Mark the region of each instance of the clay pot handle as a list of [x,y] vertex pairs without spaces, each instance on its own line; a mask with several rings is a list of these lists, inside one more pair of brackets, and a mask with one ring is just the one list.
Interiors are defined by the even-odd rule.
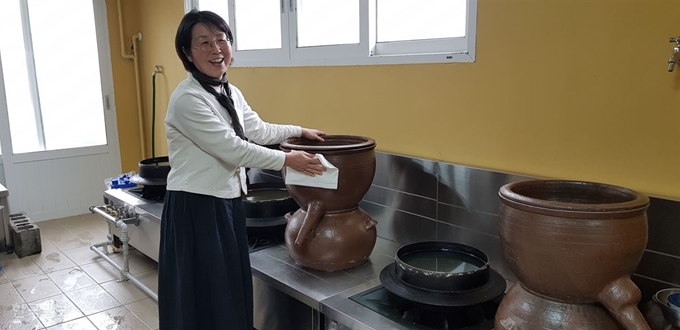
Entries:
[[372,228],[376,226],[378,223],[378,222],[372,219],[368,219],[364,224],[364,230],[367,231]]
[[610,283],[599,293],[597,297],[600,303],[605,306],[624,328],[628,330],[639,329],[645,329],[649,330],[650,328],[637,306],[638,303],[641,299],[641,293],[638,287],[631,281],[629,277],[622,277]]
[[318,222],[323,216],[325,213],[325,207],[323,203],[319,201],[313,201],[308,204],[307,212],[299,231],[295,241],[295,246],[300,247],[306,238],[306,237],[316,226]]

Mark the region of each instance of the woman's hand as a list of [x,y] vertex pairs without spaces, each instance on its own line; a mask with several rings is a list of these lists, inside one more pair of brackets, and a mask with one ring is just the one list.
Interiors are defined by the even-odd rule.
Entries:
[[324,139],[321,137],[326,135],[326,133],[322,131],[314,129],[302,128],[302,132],[301,136],[309,140],[313,140],[321,142],[324,142]]
[[322,173],[326,171],[326,169],[316,157],[312,154],[302,151],[292,150],[286,154],[284,166],[287,166],[299,172],[312,176],[324,174]]

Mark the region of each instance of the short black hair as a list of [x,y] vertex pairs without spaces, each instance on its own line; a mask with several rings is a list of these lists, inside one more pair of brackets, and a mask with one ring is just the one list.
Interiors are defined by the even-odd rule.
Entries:
[[185,51],[191,49],[191,45],[193,29],[196,24],[202,23],[208,26],[209,28],[218,30],[226,34],[228,41],[233,44],[233,35],[231,29],[223,18],[214,12],[208,11],[200,11],[193,9],[184,16],[178,27],[175,40],[175,49],[184,66],[187,71],[192,72],[197,70],[194,64],[189,60]]

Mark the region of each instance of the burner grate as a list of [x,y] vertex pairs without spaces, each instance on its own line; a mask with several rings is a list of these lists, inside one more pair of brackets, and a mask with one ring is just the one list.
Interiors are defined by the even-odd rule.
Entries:
[[281,232],[273,233],[262,235],[249,235],[248,238],[249,253],[255,252],[266,248],[278,245],[283,244],[284,240],[284,233],[282,230]]
[[444,307],[430,306],[409,301],[391,293],[381,285],[348,298],[397,323],[410,329],[429,330],[458,330],[462,329],[469,330],[484,330],[493,329],[495,313],[502,298],[503,294],[492,301],[476,305],[463,307]]

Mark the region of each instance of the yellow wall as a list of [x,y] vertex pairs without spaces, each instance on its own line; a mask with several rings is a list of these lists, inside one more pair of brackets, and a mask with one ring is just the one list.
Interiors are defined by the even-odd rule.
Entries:
[[[323,129],[329,133],[366,135],[376,139],[380,151],[489,169],[549,178],[589,180],[621,185],[656,196],[680,199],[680,71],[666,72],[666,62],[672,50],[668,37],[680,34],[680,2],[665,0],[478,0],[477,63],[383,66],[277,68],[230,68],[230,81],[240,87],[252,107],[267,121],[296,124]],[[183,11],[183,0],[124,0],[125,23],[129,35],[134,32],[128,26],[137,28],[145,35],[140,49],[144,79],[145,113],[151,113],[151,72],[157,63],[165,67],[165,75],[159,77],[157,97],[158,115],[157,154],[167,153],[162,122],[169,95],[185,74],[173,48],[174,35]],[[119,123],[137,123],[132,107],[121,109],[121,102],[130,103],[134,98],[131,64],[114,60]],[[125,170],[134,170],[130,160],[140,157],[136,137],[120,135]],[[112,45],[118,42],[116,33],[110,30]],[[119,47],[112,47],[113,55],[119,57]]]

